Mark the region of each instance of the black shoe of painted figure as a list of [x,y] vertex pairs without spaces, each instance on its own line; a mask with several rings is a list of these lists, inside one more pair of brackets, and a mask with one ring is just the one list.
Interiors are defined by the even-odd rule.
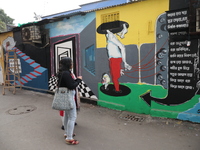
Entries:
[[[64,126],[62,124],[61,129],[64,130]],[[77,125],[76,121],[75,123],[75,127]]]

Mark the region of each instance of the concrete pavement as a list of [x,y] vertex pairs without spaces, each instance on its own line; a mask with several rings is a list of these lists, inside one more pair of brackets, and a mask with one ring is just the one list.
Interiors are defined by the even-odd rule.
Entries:
[[[142,115],[108,109],[86,103],[81,103],[81,109],[78,115],[77,121],[78,125],[75,127],[76,139],[80,141],[80,144],[75,146],[65,144],[65,141],[63,135],[63,130],[61,130],[61,120],[58,111],[52,110],[51,106],[53,95],[41,93],[28,90],[18,89],[17,90],[15,95],[6,89],[6,94],[4,95],[0,94],[0,150],[65,150],[63,149],[72,150],[148,150],[200,150],[200,124],[198,124],[176,120],[160,118],[153,118],[147,115]],[[0,90],[2,91],[2,86],[0,86]]]

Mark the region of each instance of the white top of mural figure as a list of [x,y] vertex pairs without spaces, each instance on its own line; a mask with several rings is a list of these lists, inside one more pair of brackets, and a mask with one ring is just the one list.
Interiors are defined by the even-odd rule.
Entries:
[[[109,30],[106,30],[107,34],[106,35],[107,39],[107,43],[108,57],[111,58],[122,58],[122,59],[124,63],[125,70],[131,70],[132,68],[128,63],[127,65],[126,58],[125,47],[118,39],[116,35]],[[128,31],[127,26],[126,28],[126,24],[123,24],[123,28],[121,32],[117,33],[118,36],[123,39],[126,36],[124,36]]]

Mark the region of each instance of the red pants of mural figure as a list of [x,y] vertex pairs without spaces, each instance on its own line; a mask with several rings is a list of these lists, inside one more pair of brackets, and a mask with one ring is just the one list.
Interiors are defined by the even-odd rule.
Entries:
[[119,83],[118,79],[120,78],[120,74],[121,68],[122,58],[111,58],[109,59],[110,71],[112,80],[116,91],[120,91],[119,87]]

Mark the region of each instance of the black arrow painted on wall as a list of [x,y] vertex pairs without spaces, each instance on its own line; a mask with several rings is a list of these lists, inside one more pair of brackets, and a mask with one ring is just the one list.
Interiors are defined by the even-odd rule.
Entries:
[[148,92],[140,96],[150,107],[151,105],[151,101],[153,101],[159,103],[163,105],[177,105],[187,102],[189,100],[195,95],[196,91],[194,90],[182,90],[178,89],[178,90],[169,89],[169,92],[167,97],[162,99],[163,98],[156,98],[151,96],[151,91]]

